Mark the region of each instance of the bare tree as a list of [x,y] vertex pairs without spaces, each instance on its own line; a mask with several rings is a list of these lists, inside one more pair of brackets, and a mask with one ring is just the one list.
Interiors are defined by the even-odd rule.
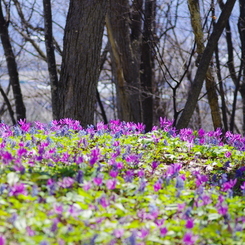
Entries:
[[151,130],[153,123],[153,109],[154,77],[155,52],[154,54],[155,44],[155,29],[156,7],[156,1],[133,0],[131,5],[129,0],[111,1],[110,2],[110,10],[107,16],[106,21],[108,37],[111,45],[111,49],[113,68],[112,74],[115,81],[118,97],[118,112],[119,118],[126,121],[143,122],[146,126],[146,131]]
[[239,0],[240,12],[240,14],[238,24],[239,31],[241,43],[241,69],[242,77],[241,84],[239,88],[242,97],[243,113],[243,133],[245,133],[245,2],[241,0]]
[[148,0],[145,1],[144,12],[143,35],[142,46],[141,57],[140,78],[142,90],[142,103],[143,117],[143,121],[146,126],[146,131],[150,131],[153,125],[153,108],[154,102],[153,97],[153,93],[155,93],[155,79],[154,70],[155,60],[155,56],[154,52],[156,43],[156,29],[155,25],[156,13],[156,1]]
[[107,10],[107,0],[103,0],[99,1],[95,0],[71,0],[66,23],[64,39],[64,46],[60,79],[58,87],[59,95],[59,110],[58,117],[61,118],[69,117],[80,121],[83,126],[86,126],[93,123],[95,107],[96,89],[99,73],[99,67],[100,55],[106,10]]
[[[198,60],[202,55],[204,51],[205,48],[204,43],[204,34],[202,28],[201,18],[200,13],[199,1],[189,0],[188,1],[188,5],[190,13],[191,22],[193,30],[195,36],[195,40],[197,48],[196,51],[198,55],[198,57],[196,62],[197,66],[199,62]],[[211,66],[209,66],[207,70],[206,79],[206,86],[209,103],[211,110],[211,112],[213,123],[214,128],[222,128],[221,118],[219,110],[218,97],[218,96],[216,92],[216,87],[215,80]]]
[[237,0],[227,0],[227,1],[224,7],[217,23],[214,28],[212,33],[209,39],[206,47],[200,60],[200,62],[194,81],[192,86],[189,92],[188,98],[183,111],[177,123],[176,128],[178,129],[187,127],[191,117],[195,109],[196,104],[202,88],[203,82],[205,78],[208,67],[214,51],[217,45],[219,39],[221,35],[229,17],[236,1]]
[[55,55],[54,48],[54,44],[52,22],[52,13],[51,4],[50,0],[43,0],[44,18],[44,22],[45,42],[46,46],[47,60],[49,73],[51,88],[52,108],[53,115],[53,119],[58,119],[58,109],[59,111],[58,104],[58,77],[57,72]]
[[[121,120],[139,122],[143,121],[141,106],[141,92],[139,72],[140,68],[140,56],[139,50],[141,42],[141,20],[137,26],[133,23],[135,33],[133,37],[133,44],[131,41],[129,19],[130,21],[130,15],[129,0],[122,0],[116,1],[110,0],[110,6],[106,20],[107,31],[109,40],[111,45],[112,55],[115,69],[113,75],[115,78],[118,97],[118,115]],[[137,31],[136,28],[140,28]]]
[[12,87],[15,103],[16,116],[17,120],[24,119],[26,118],[26,111],[22,96],[22,94],[19,81],[18,70],[16,62],[14,53],[12,47],[8,30],[8,20],[5,19],[3,15],[2,6],[2,1],[0,0],[0,32],[1,40],[3,47],[6,59],[7,66],[9,75],[10,83]]

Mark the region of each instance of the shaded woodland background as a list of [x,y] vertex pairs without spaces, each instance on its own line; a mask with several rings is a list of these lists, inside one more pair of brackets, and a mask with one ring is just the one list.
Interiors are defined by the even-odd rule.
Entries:
[[173,118],[176,128],[189,127],[196,129],[202,128],[212,130],[219,127],[226,131],[244,134],[245,128],[245,0],[239,0],[131,0],[98,0],[0,0],[0,33],[1,37],[0,54],[0,118],[6,123],[14,124],[20,119],[48,122],[53,119],[68,117],[78,120],[85,126],[101,121],[108,122],[111,118],[144,123],[148,132],[153,125],[157,125],[160,117]]

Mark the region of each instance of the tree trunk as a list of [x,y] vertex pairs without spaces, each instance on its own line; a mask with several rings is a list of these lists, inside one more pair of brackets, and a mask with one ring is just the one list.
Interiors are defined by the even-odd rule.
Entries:
[[108,37],[111,47],[112,59],[114,64],[114,68],[113,77],[114,75],[116,81],[115,82],[117,94],[117,98],[118,116],[119,119],[125,121],[133,121],[133,111],[131,106],[129,97],[127,89],[127,84],[125,80],[123,67],[122,65],[122,61],[118,45],[114,38],[111,23],[107,14],[106,19],[106,24]]
[[[218,100],[218,96],[216,90],[215,80],[212,71],[211,67],[209,66],[207,70],[206,77],[206,87],[208,98],[209,104],[211,111],[211,113],[214,129],[218,128],[222,128],[221,116],[220,115]],[[200,12],[199,1],[193,0],[188,0],[188,5],[191,17],[191,22],[193,30],[195,36],[195,40],[197,45],[197,52],[199,58],[203,53],[205,48],[204,43],[204,36],[203,32],[202,27]]]
[[145,19],[144,20],[144,25],[143,36],[142,47],[141,66],[140,71],[141,69],[141,74],[140,79],[143,92],[142,97],[143,121],[146,126],[146,130],[147,132],[151,130],[153,125],[153,96],[154,74],[154,65],[153,48],[155,24],[156,1],[146,0],[145,2],[144,15]]
[[65,30],[64,41],[64,49],[63,53],[60,79],[58,88],[59,92],[59,110],[58,117],[63,118],[67,117],[80,121],[82,126],[93,124],[95,107],[97,82],[99,74],[100,55],[107,5],[107,0],[71,0],[69,8]]
[[204,79],[205,79],[207,70],[214,51],[228,19],[235,4],[236,0],[227,0],[227,1],[222,11],[218,21],[214,28],[212,33],[209,39],[206,47],[201,58],[195,77],[194,81],[189,93],[186,104],[180,117],[175,128],[179,129],[188,127],[189,122],[192,116],[196,106],[198,99],[200,93],[202,88]]
[[242,97],[243,113],[243,134],[245,134],[245,4],[244,0],[239,0],[240,10],[240,14],[238,24],[239,31],[240,35],[241,45],[241,51],[242,69],[242,76],[240,88],[240,92]]
[[[134,29],[131,36],[131,32],[129,24],[129,5],[128,0],[117,0],[119,1],[110,0],[110,5],[106,23],[108,35],[110,41],[113,59],[115,63],[114,75],[118,97],[119,97],[118,104],[119,117],[121,120],[128,121],[143,122],[142,107],[140,77],[140,53],[141,37],[140,30],[136,28],[141,28],[141,24],[133,21],[132,25]],[[136,1],[137,5],[142,1]]]
[[4,19],[2,8],[2,4],[1,0],[0,1],[0,34],[5,56],[11,85],[13,93],[15,104],[16,116],[17,120],[24,119],[26,118],[26,111],[25,106],[23,100],[21,89],[19,81],[19,78],[17,66],[10,39],[8,31],[8,22],[6,22],[5,17]]
[[53,119],[58,119],[58,79],[56,67],[56,63],[55,56],[53,40],[52,21],[52,15],[51,4],[50,0],[43,0],[44,21],[45,42],[46,47],[47,59],[49,75],[51,88],[52,111],[53,115]]
[[223,81],[222,79],[220,63],[219,56],[219,51],[218,44],[215,50],[215,56],[216,66],[217,72],[216,70],[217,76],[217,78],[219,82],[219,93],[221,100],[221,106],[222,116],[224,131],[227,132],[228,130],[228,125],[227,112],[226,108],[225,93],[223,85]]

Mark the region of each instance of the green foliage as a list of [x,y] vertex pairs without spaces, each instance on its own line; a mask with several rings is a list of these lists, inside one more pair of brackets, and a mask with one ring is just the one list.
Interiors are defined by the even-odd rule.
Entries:
[[[138,244],[241,244],[245,243],[245,200],[239,186],[245,181],[244,176],[240,176],[233,187],[224,191],[224,184],[234,177],[236,170],[244,165],[244,154],[230,145],[214,146],[210,144],[197,145],[188,143],[161,130],[156,130],[146,134],[127,134],[115,137],[107,131],[101,134],[94,133],[81,135],[77,132],[71,130],[64,136],[58,135],[52,132],[45,134],[40,133],[34,134],[27,133],[23,135],[0,140],[3,144],[1,155],[1,159],[8,158],[3,155],[8,152],[12,155],[12,159],[0,165],[1,176],[0,183],[0,234],[5,237],[7,244],[41,244],[44,240],[49,244],[93,244],[92,240],[96,244],[135,244],[131,240],[136,239]],[[193,243],[186,242],[184,237],[189,231],[192,235]],[[193,227],[187,228],[187,220],[193,221]],[[228,159],[224,154],[230,151],[232,156]],[[222,183],[223,174],[227,174],[227,180]],[[82,180],[78,180],[79,170],[82,175]],[[226,161],[230,161],[229,167],[225,167]],[[201,176],[206,176],[207,180],[200,180]],[[115,177],[111,171],[116,171]],[[214,174],[218,180],[213,180]]]

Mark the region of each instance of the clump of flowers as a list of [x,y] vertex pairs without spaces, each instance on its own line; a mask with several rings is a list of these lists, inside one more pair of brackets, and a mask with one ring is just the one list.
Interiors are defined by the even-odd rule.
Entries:
[[83,128],[77,120],[67,119],[55,120],[47,124],[38,122],[30,123],[22,119],[13,127],[0,123],[0,169],[1,173],[0,190],[1,216],[0,214],[0,244],[113,244],[146,244],[167,242],[171,244],[233,244],[245,242],[245,217],[244,213],[245,199],[245,170],[243,153],[245,138],[228,132],[223,136],[220,129],[210,132],[201,129],[197,131],[190,129],[175,130],[173,123],[165,118],[160,118],[159,126],[154,126],[151,132],[145,133],[145,126],[141,123],[123,122],[119,120],[112,120],[106,125],[102,122]]

